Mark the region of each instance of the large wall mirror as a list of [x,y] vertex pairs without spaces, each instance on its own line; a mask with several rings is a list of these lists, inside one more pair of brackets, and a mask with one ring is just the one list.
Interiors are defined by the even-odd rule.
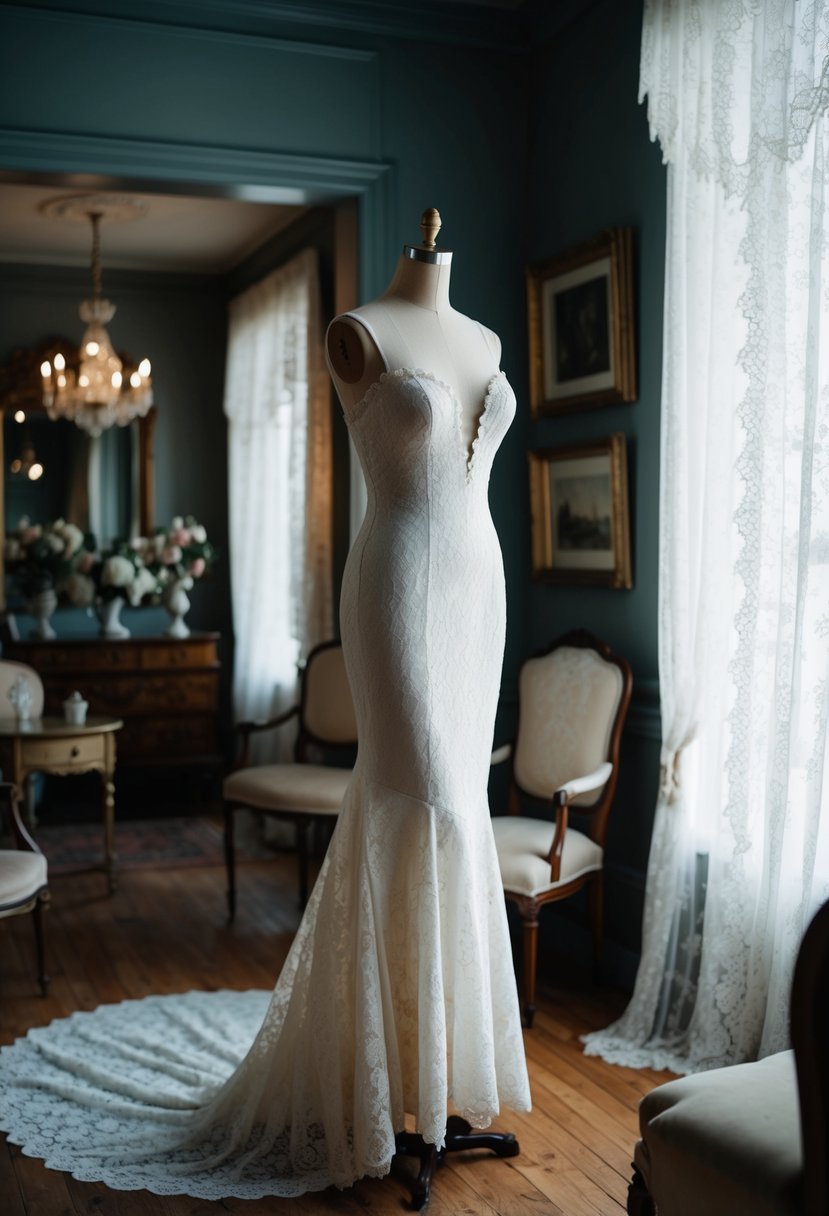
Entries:
[[[0,492],[2,496],[3,534],[13,530],[24,516],[40,524],[60,517],[94,533],[99,544],[152,531],[155,523],[153,461],[153,436],[155,409],[124,427],[114,426],[94,438],[67,419],[50,420],[41,401],[39,368],[44,348],[17,352],[0,371],[0,416],[2,420],[2,447],[0,451]],[[0,548],[0,593],[5,587],[5,572]]]

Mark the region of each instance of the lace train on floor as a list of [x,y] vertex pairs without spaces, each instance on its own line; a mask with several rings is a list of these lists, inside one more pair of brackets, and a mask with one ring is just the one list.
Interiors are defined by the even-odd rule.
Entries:
[[274,992],[214,992],[144,998],[75,1015],[30,1033],[0,1054],[0,1124],[25,1152],[84,1181],[202,1198],[290,1196],[389,1172],[395,1136],[410,1111],[426,1140],[441,1143],[448,1109],[455,1109],[475,1126],[487,1127],[503,1103],[521,1111],[529,1105],[506,920],[491,832],[470,833],[456,815],[365,780],[357,770],[317,885]]

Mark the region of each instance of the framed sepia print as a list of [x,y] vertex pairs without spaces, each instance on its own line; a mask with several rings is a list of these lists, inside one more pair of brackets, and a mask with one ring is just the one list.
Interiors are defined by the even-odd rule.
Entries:
[[636,400],[632,246],[632,228],[611,228],[594,240],[553,259],[530,266],[527,271],[531,409],[534,417]]
[[537,580],[560,585],[590,585],[629,590],[633,586],[630,553],[626,442],[624,434],[618,433],[596,441],[529,452],[532,525],[532,557],[533,577]]

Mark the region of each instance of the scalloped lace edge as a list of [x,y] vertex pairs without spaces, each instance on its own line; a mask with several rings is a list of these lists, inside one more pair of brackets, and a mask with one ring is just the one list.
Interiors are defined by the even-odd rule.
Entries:
[[371,384],[364,395],[346,415],[348,421],[357,421],[365,412],[371,402],[387,381],[397,379],[425,379],[444,390],[450,398],[454,406],[456,427],[465,466],[467,485],[472,481],[476,456],[481,439],[487,431],[490,417],[489,407],[496,384],[506,379],[505,371],[499,369],[489,379],[483,399],[471,448],[466,443],[463,433],[463,411],[461,403],[453,387],[429,371],[419,368],[401,367],[385,371]]

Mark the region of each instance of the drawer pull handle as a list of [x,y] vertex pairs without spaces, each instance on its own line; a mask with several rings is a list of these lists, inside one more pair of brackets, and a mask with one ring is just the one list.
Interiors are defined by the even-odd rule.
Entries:
[[78,746],[72,746],[70,753],[70,758],[77,758],[80,753],[80,750]]

